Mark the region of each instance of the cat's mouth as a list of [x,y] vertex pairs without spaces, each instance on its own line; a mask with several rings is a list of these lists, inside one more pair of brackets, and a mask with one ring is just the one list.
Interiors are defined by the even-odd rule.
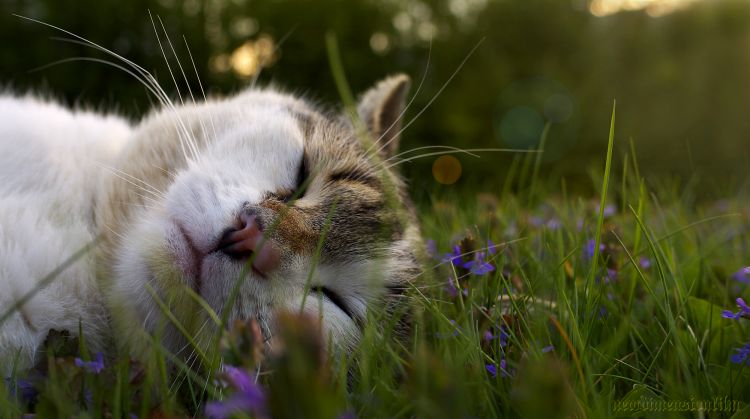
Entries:
[[185,245],[187,254],[183,255],[177,255],[178,260],[178,264],[191,283],[193,289],[200,295],[202,287],[202,279],[201,274],[203,262],[206,254],[199,249],[182,224],[178,222],[175,223],[181,236],[180,238]]
[[175,255],[177,264],[182,273],[188,281],[190,286],[200,295],[204,285],[203,266],[207,256],[215,254],[242,264],[244,269],[251,271],[253,275],[262,279],[266,279],[271,270],[275,269],[280,258],[279,251],[271,243],[266,243],[260,231],[256,232],[257,228],[245,226],[241,229],[237,229],[227,233],[214,244],[209,251],[203,250],[198,246],[186,227],[180,221],[174,221],[179,243]]

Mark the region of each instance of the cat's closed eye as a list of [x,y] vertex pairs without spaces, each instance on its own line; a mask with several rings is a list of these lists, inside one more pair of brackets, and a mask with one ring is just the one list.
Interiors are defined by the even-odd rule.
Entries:
[[345,301],[343,297],[336,292],[330,288],[325,286],[315,286],[311,288],[311,292],[319,295],[323,297],[332,303],[337,307],[345,314],[350,318],[353,318],[353,314],[351,310]]
[[296,175],[295,188],[284,194],[281,198],[282,201],[287,204],[291,204],[305,195],[305,190],[309,183],[309,174],[305,158],[303,156],[298,167],[298,170]]

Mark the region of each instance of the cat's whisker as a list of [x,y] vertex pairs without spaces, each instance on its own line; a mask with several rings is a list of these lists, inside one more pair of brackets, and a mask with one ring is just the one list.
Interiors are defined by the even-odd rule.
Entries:
[[100,162],[94,162],[99,166],[109,171],[114,174],[118,174],[129,178],[136,182],[139,182],[146,186],[150,188],[150,190],[144,188],[138,185],[133,185],[138,187],[143,191],[151,193],[158,198],[165,198],[166,194],[162,191],[150,184],[144,180],[123,171],[107,165]]
[[159,208],[154,206],[147,205],[143,203],[136,203],[120,201],[116,201],[119,203],[126,206],[130,206],[140,208],[144,208],[154,210],[159,210]]
[[[184,101],[181,94],[180,89],[173,72],[167,56],[164,50],[163,45],[154,21],[153,16],[149,9],[149,14],[157,41],[166,65],[175,86],[180,103],[184,105]],[[191,138],[191,133],[187,129],[182,121],[178,118],[181,123],[180,124],[186,135],[187,143],[194,160],[199,160],[197,148]]]
[[451,75],[425,106],[389,140],[383,143],[378,150],[379,152],[387,147],[391,142],[400,137],[400,135],[420,117],[442,93],[461,70],[469,59],[478,48],[484,40],[486,38],[481,38],[477,43],[469,52]]
[[[112,61],[91,57],[71,57],[64,59],[58,60],[48,64],[29,70],[29,72],[36,72],[58,65],[70,62],[78,62],[85,61],[98,63],[108,65],[118,69],[133,77],[146,88],[149,92],[158,97],[159,93],[145,80],[131,70],[123,66]],[[59,39],[79,44],[86,45],[85,43],[73,40],[68,40],[64,38]]]
[[[188,93],[193,104],[197,103],[184,69],[177,53],[162,20],[160,16],[157,15],[162,31],[179,69],[184,81]],[[207,138],[206,130],[203,119],[199,119],[199,124],[200,124],[202,133],[204,138]],[[193,143],[197,154],[197,145],[194,137],[192,137]],[[180,96],[181,103],[184,105],[184,99]],[[172,76],[177,89],[177,83],[173,75]],[[166,60],[166,54],[165,56],[165,62]],[[178,95],[179,93],[179,87],[178,89]]]
[[442,145],[434,145],[430,146],[425,146],[413,148],[394,155],[387,159],[383,160],[383,163],[388,163],[393,160],[397,160],[405,155],[418,151],[428,149],[439,149],[452,150],[458,153],[464,153],[469,155],[473,157],[480,157],[480,156],[469,151],[458,147]]
[[174,180],[177,176],[177,174],[162,167],[152,164],[152,168],[153,167],[160,170],[169,176],[170,176],[170,180]]
[[125,236],[124,236],[113,229],[107,224],[106,223],[102,225],[110,232],[118,237],[122,240],[125,240]]
[[[128,59],[98,44],[72,32],[48,23],[21,15],[13,14],[15,16],[56,30],[71,36],[82,42],[85,45],[93,48],[118,59],[129,66],[135,71],[142,76],[144,80],[152,86],[153,90],[150,89],[164,106],[176,112],[174,105],[167,94],[161,87],[153,75],[142,67]],[[185,158],[189,160],[189,158],[183,144],[184,140],[178,129],[178,135],[180,139],[183,153]],[[73,40],[67,40],[70,42],[78,42]],[[180,119],[181,126],[185,126]]]
[[441,155],[462,153],[466,153],[495,152],[520,153],[538,153],[544,150],[535,149],[533,150],[525,149],[517,149],[495,148],[482,148],[478,149],[462,149],[446,151],[427,153],[422,154],[403,159],[391,164],[384,165],[384,169],[390,169],[404,163],[426,157]]
[[[395,120],[391,124],[368,148],[364,153],[369,154],[373,147],[374,147],[398,124],[417,97],[421,90],[426,79],[428,73],[431,60],[432,46],[432,39],[430,39],[427,60],[420,83],[409,101],[404,107],[404,108]],[[380,147],[376,152],[377,153],[381,151],[384,147]]]
[[[177,53],[162,20],[160,16],[157,15],[162,31],[179,69],[184,81],[188,93],[193,104],[197,103],[184,69]],[[202,133],[204,138],[207,138],[206,130],[203,119],[199,119],[199,124],[200,124]],[[197,153],[197,144],[195,144],[195,138],[192,137],[194,147],[195,147]],[[184,105],[184,99],[180,96],[181,103]],[[177,83],[173,75],[172,76],[177,89]],[[166,54],[165,56],[165,61],[167,61]],[[178,95],[179,93],[179,87],[178,89]],[[171,75],[171,68],[170,73]]]
[[[288,38],[296,31],[297,26],[295,26],[286,33],[274,46],[272,50],[271,56],[275,55]],[[263,69],[263,62],[261,62],[250,83],[250,86],[255,87],[258,80]]]
[[[183,34],[183,40],[191,62],[201,93],[203,97],[204,102],[207,102],[207,97],[199,74],[189,46],[187,40]],[[209,121],[211,125],[213,133],[213,137],[214,139],[218,138],[216,128],[212,114],[209,114]]]
[[110,173],[129,184],[144,192],[153,195],[150,197],[145,195],[139,194],[138,195],[145,199],[147,199],[152,202],[158,204],[161,202],[154,198],[164,198],[163,194],[155,192],[145,188],[142,186],[136,183],[117,173],[116,171],[110,170]]

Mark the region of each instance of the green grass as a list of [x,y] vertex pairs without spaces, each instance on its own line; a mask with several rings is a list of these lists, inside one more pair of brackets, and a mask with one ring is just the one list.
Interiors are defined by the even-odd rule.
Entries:
[[[720,317],[723,309],[735,309],[735,297],[750,297],[750,286],[731,278],[734,272],[749,264],[748,201],[740,196],[741,189],[713,192],[715,200],[698,199],[695,187],[665,178],[643,179],[632,147],[620,156],[614,134],[615,115],[613,111],[606,158],[592,172],[590,181],[599,194],[593,198],[568,195],[565,180],[542,179],[540,153],[519,154],[503,188],[478,193],[447,187],[417,194],[423,237],[434,241],[438,252],[424,260],[424,270],[406,293],[412,326],[409,337],[399,340],[392,335],[400,316],[371,311],[360,345],[352,355],[330,360],[323,355],[314,320],[292,316],[282,321],[281,340],[285,349],[272,356],[258,380],[266,395],[266,412],[274,417],[418,417],[428,418],[501,417],[750,417],[750,368],[729,362],[734,349],[750,340],[748,319],[731,320]],[[157,334],[146,357],[137,361],[121,354],[110,354],[102,373],[92,374],[74,365],[76,355],[89,359],[84,339],[75,341],[62,334],[52,334],[47,342],[42,371],[30,376],[21,370],[0,383],[0,416],[10,418],[34,412],[40,417],[165,417],[202,415],[207,402],[231,397],[233,391],[220,385],[219,359],[252,371],[257,359],[258,337],[250,324],[234,324],[229,333],[216,337],[208,351],[196,351],[205,368],[193,368],[161,347]],[[490,239],[499,246],[485,257],[494,271],[479,276],[441,259],[457,244],[465,262],[486,251]],[[17,386],[29,381],[38,393],[33,404],[24,400]],[[640,402],[644,412],[616,411],[636,407],[622,402]],[[220,331],[228,316],[211,313]],[[733,401],[732,406],[706,405],[720,399]],[[169,300],[158,304],[169,313]],[[343,73],[334,71],[344,85]]]
[[[620,180],[611,169],[608,176],[592,176],[592,182],[608,186],[609,193],[595,200],[565,195],[564,190],[539,182],[514,193],[498,191],[459,197],[451,189],[433,191],[421,207],[423,236],[433,239],[442,254],[461,241],[462,253],[481,249],[489,238],[499,245],[497,253],[488,257],[495,271],[479,276],[435,259],[428,260],[425,275],[416,279],[408,295],[415,312],[411,338],[401,342],[390,335],[394,319],[372,314],[359,350],[350,358],[319,364],[317,343],[299,326],[292,326],[286,338],[292,350],[273,362],[273,374],[260,377],[272,415],[280,417],[334,417],[347,411],[362,417],[539,417],[602,417],[614,415],[616,402],[626,400],[646,402],[655,412],[639,414],[648,417],[699,417],[695,402],[728,398],[744,405],[750,401],[750,369],[729,362],[734,349],[750,339],[749,321],[722,319],[721,310],[734,308],[733,298],[748,295],[748,287],[730,276],[748,263],[747,201],[738,198],[698,203],[689,189],[667,182],[647,182],[633,175]],[[227,397],[207,371],[192,370],[154,344],[152,356],[141,364],[118,356],[100,375],[89,374],[71,364],[77,348],[66,348],[64,336],[47,344],[50,349],[47,375],[34,381],[40,393],[36,406],[16,402],[7,388],[0,390],[0,411],[8,417],[35,410],[41,417],[123,415],[132,412],[143,418],[158,412],[170,415],[201,414],[206,401]],[[247,333],[235,332],[223,339],[225,359],[250,366]],[[713,411],[709,417],[745,417],[749,412],[746,407],[741,411]],[[501,327],[508,331],[507,346],[501,346],[501,339],[483,340],[486,330],[497,336]],[[491,376],[485,365],[499,367],[502,358],[511,376]],[[591,259],[584,253],[591,240],[603,244]],[[465,291],[451,297],[446,286],[449,280]],[[637,174],[634,159],[628,158],[623,173]],[[602,281],[607,268],[616,273],[614,280]],[[618,208],[610,215],[600,204]],[[642,266],[643,257],[651,261],[648,269]],[[551,345],[555,348],[545,354],[542,349]],[[685,412],[672,412],[668,409],[689,409]]]

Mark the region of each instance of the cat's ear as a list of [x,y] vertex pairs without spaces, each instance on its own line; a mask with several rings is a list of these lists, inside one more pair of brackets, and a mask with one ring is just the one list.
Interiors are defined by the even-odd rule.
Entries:
[[382,148],[383,155],[387,158],[397,154],[399,139],[406,96],[411,84],[410,78],[402,73],[387,78],[379,82],[361,96],[357,108],[358,114],[369,130],[374,140],[378,142],[377,147]]

